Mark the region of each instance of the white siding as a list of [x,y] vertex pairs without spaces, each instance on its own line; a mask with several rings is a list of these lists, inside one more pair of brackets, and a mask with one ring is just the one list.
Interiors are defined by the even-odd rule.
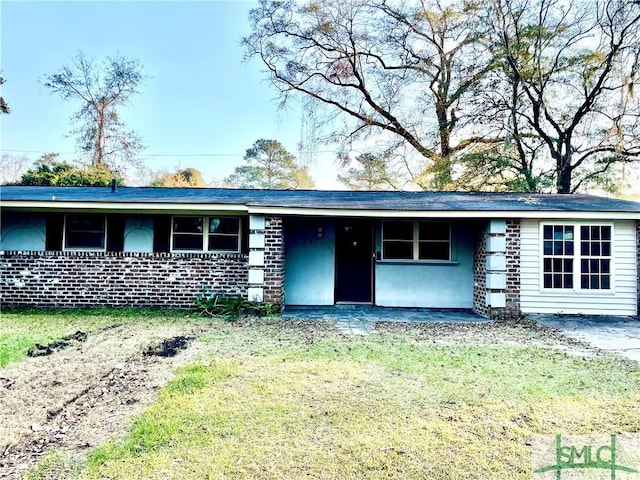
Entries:
[[[637,258],[635,222],[631,220],[621,220],[613,222],[601,222],[602,224],[613,223],[613,246],[612,291],[579,291],[555,292],[543,291],[541,287],[541,255],[540,224],[547,221],[541,220],[523,219],[521,225],[521,309],[523,313],[539,313],[613,315],[637,315]],[[560,222],[556,221],[552,223],[577,224],[597,224],[599,221],[572,221]]]

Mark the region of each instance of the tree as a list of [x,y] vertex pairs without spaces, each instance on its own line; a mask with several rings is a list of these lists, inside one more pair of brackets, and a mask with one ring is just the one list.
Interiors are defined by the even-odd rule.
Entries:
[[353,162],[348,158],[343,159],[343,165],[347,166],[355,163],[355,165],[347,169],[344,175],[338,175],[338,181],[352,190],[400,190],[400,180],[396,174],[389,171],[389,158],[384,155],[377,155],[370,153],[364,153],[357,156]]
[[346,125],[335,134],[347,145],[373,134],[392,143],[402,142],[409,145],[424,158],[422,168],[410,173],[415,183],[424,188],[450,189],[456,158],[479,145],[502,143],[504,139],[487,125],[479,125],[474,122],[478,109],[474,99],[482,78],[496,66],[483,41],[483,27],[476,20],[479,7],[474,1],[451,1],[444,6],[437,2],[430,4],[375,0],[327,0],[301,4],[291,0],[260,0],[260,6],[250,11],[252,33],[243,40],[248,58],[258,57],[266,67],[269,77],[285,102],[291,95],[298,94],[313,98],[341,116]]
[[182,170],[178,170],[174,173],[165,173],[151,183],[151,186],[158,187],[203,187],[205,184],[201,172],[193,168],[187,168]]
[[135,162],[135,156],[142,148],[140,140],[134,132],[127,129],[120,118],[119,109],[126,105],[135,94],[139,93],[139,87],[145,78],[142,73],[142,66],[138,60],[119,56],[107,58],[101,66],[97,66],[80,52],[75,57],[70,66],[64,66],[59,72],[45,76],[44,85],[63,99],[79,104],[79,108],[71,119],[76,126],[71,132],[77,139],[80,149],[90,155],[90,162],[95,167],[107,167],[113,169],[124,169],[128,163]]
[[[0,113],[6,114],[10,113],[10,109],[2,96],[0,96]],[[5,82],[4,78],[0,76],[0,86],[4,84]]]
[[58,154],[52,153],[44,155],[34,163],[33,167],[26,171],[15,185],[38,186],[109,186],[114,178],[119,185],[123,185],[123,178],[119,176],[114,176],[111,171],[103,166],[83,165],[74,165],[65,161],[56,160]]
[[313,181],[309,176],[306,168],[297,165],[295,156],[288,152],[281,143],[275,140],[259,139],[246,152],[244,159],[245,164],[235,168],[234,172],[226,178],[224,182],[239,188],[286,189],[313,188]]
[[510,137],[519,152],[519,157],[535,160],[532,150],[551,161],[551,170],[557,193],[572,193],[591,184],[606,185],[616,166],[640,159],[640,101],[634,90],[640,79],[640,6],[636,0],[599,0],[592,2],[542,0],[535,2],[524,0],[493,0],[488,22],[493,28],[491,35],[495,55],[502,61],[505,83],[503,108],[509,112]]
[[13,183],[18,181],[31,163],[30,159],[24,155],[20,155],[2,154],[0,157],[0,184],[4,185]]

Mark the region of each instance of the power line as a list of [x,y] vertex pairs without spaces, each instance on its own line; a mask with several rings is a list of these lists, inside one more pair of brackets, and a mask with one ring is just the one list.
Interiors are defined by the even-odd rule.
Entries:
[[[187,154],[177,153],[175,154],[144,154],[141,156],[148,157],[178,157],[176,156],[185,157],[207,157],[214,156],[218,157],[223,156],[244,156],[244,154],[238,153],[213,153],[191,154]],[[61,155],[74,155],[79,152],[62,152],[40,151],[29,150],[9,149],[0,149],[0,152],[23,153],[34,153],[38,154],[57,153]]]
[[[245,153],[208,153],[188,154],[176,153],[174,154],[142,154],[141,156],[146,158],[159,157],[244,157]],[[41,154],[56,153],[60,155],[75,155],[79,152],[62,152],[42,151],[11,149],[0,149],[0,153],[30,153]],[[313,151],[313,153],[330,153],[337,154],[339,150],[324,150],[320,151]]]

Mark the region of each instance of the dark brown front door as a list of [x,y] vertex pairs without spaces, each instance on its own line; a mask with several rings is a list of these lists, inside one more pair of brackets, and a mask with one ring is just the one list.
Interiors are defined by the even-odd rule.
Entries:
[[373,225],[370,220],[350,219],[336,221],[336,244],[335,248],[336,270],[335,302],[373,302],[372,292],[373,280]]

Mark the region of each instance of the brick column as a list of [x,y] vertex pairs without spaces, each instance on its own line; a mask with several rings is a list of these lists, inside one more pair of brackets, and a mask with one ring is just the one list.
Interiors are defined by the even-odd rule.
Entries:
[[251,215],[249,221],[249,277],[248,300],[253,301],[282,305],[284,298],[284,247],[282,223],[283,218],[259,215]]
[[264,215],[251,215],[249,219],[249,259],[248,257],[249,266],[248,281],[249,285],[247,295],[249,301],[262,302],[264,301],[265,238],[265,227],[266,223]]
[[501,316],[506,307],[507,272],[506,251],[506,240],[507,224],[506,220],[500,219],[491,219],[487,228],[486,246],[486,306],[491,317]]
[[507,315],[515,316],[519,316],[520,312],[520,219],[508,219],[506,223],[506,306]]
[[284,244],[283,221],[282,217],[271,217],[266,217],[265,242],[265,292],[264,301],[273,304],[283,306],[284,302],[285,248]]
[[473,291],[473,310],[477,313],[488,317],[489,313],[486,302],[486,275],[487,271],[486,266],[486,246],[487,230],[486,226],[476,232],[474,247],[473,270],[473,280],[474,284]]

